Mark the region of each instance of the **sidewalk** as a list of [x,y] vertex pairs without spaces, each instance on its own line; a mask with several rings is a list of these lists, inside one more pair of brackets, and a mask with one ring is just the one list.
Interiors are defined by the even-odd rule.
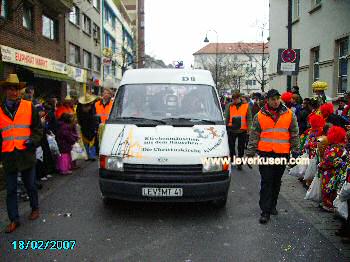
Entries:
[[[319,208],[317,203],[309,200],[304,200],[306,190],[296,177],[293,177],[285,173],[282,180],[281,195],[288,200],[293,207],[304,217],[327,239],[345,256],[350,259],[350,245],[346,245],[341,242],[341,238],[335,235],[336,230],[340,227],[341,223],[339,219],[335,218],[334,214],[324,211]],[[301,217],[300,220],[304,220]]]
[[5,178],[4,176],[2,164],[0,164],[0,191],[4,190],[5,188]]
[[[46,198],[55,191],[60,189],[63,186],[73,177],[80,173],[84,172],[85,167],[86,167],[90,164],[95,164],[98,162],[91,162],[79,161],[77,165],[81,167],[74,171],[72,175],[63,176],[61,175],[55,175],[47,181],[42,181],[43,188],[39,192],[39,207],[41,201]],[[6,190],[0,188],[0,231],[1,233],[9,222],[7,214],[6,201]],[[21,220],[26,219],[25,215],[29,215],[30,209],[29,201],[25,201],[19,200],[18,205],[20,217]],[[0,179],[0,187],[1,185],[1,177]],[[4,177],[1,173],[0,176]]]

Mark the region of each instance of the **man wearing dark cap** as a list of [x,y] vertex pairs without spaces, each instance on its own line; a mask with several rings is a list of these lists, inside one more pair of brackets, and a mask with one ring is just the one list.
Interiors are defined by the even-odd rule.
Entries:
[[[252,118],[251,115],[251,111],[248,103],[242,103],[241,99],[241,95],[238,91],[232,94],[232,102],[226,106],[225,115],[226,122],[228,135],[228,139],[231,159],[233,159],[233,155],[236,155],[235,150],[235,143],[238,137],[238,157],[243,157],[246,142],[247,132],[249,132]],[[237,169],[242,170],[242,165],[238,165]]]
[[280,158],[289,159],[290,153],[295,157],[299,154],[299,146],[300,146],[298,125],[296,117],[291,110],[281,103],[280,94],[276,89],[270,89],[267,94],[267,102],[254,118],[250,135],[248,146],[246,153],[246,157],[253,157],[257,153],[263,160],[263,164],[259,164],[259,169],[261,176],[261,182],[260,199],[259,204],[262,211],[259,222],[265,224],[270,220],[270,214],[275,215],[278,213],[276,207],[281,184],[281,179],[287,163],[278,163],[277,161],[273,164],[266,158],[271,158],[275,159]]

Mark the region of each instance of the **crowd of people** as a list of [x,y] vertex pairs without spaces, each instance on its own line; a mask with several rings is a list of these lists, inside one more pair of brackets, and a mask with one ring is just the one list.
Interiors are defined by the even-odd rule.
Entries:
[[[11,222],[7,227],[5,232],[11,233],[20,225],[19,220],[17,200],[18,191],[22,191],[22,197],[29,200],[32,211],[29,219],[35,220],[39,217],[38,189],[43,187],[42,181],[48,180],[53,174],[68,175],[75,169],[79,168],[76,160],[81,159],[88,161],[97,161],[99,146],[99,132],[109,116],[113,102],[113,91],[108,88],[104,88],[101,98],[88,93],[80,97],[73,90],[61,101],[54,96],[43,99],[36,97],[34,88],[18,80],[17,74],[9,74],[6,80],[0,82],[1,93],[0,112],[0,130],[1,160],[5,174],[7,194],[7,205],[8,215]],[[21,173],[21,178],[17,175]]]
[[[263,157],[280,157],[309,158],[309,164],[302,164],[286,166],[278,165],[259,166],[261,177],[260,206],[262,211],[259,223],[266,224],[272,215],[278,214],[276,207],[282,178],[285,168],[289,167],[289,174],[297,176],[307,189],[306,199],[316,201],[322,211],[335,212],[343,219],[343,225],[335,234],[349,238],[342,241],[350,242],[350,229],[348,215],[350,211],[350,99],[350,92],[332,101],[328,101],[323,89],[314,89],[316,96],[302,99],[297,86],[281,94],[277,90],[271,89],[266,93],[255,93],[251,95],[244,95],[237,92],[221,97],[221,105],[225,113],[231,158],[236,155],[236,138],[238,138],[238,157],[244,156],[251,157],[257,154]],[[238,165],[237,169],[242,171],[242,165]]]

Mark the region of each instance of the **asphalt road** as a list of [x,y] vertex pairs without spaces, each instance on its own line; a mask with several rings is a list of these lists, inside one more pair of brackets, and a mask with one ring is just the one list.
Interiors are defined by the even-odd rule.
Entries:
[[[98,186],[97,163],[93,163],[68,178],[58,187],[52,189],[40,203],[42,215],[39,220],[31,221],[26,220],[27,213],[22,216],[22,225],[15,233],[8,235],[0,232],[0,261],[184,261],[299,261],[347,261],[333,244],[321,235],[296,208],[289,203],[294,199],[285,200],[281,195],[278,207],[280,214],[272,219],[268,225],[259,225],[258,220],[260,211],[258,206],[259,176],[256,170],[245,169],[240,172],[234,170],[228,202],[225,210],[216,210],[205,204],[160,204],[117,202],[107,207],[103,205]],[[72,250],[15,250],[11,244],[15,240],[76,240],[77,246]],[[71,212],[71,216],[64,215]]]

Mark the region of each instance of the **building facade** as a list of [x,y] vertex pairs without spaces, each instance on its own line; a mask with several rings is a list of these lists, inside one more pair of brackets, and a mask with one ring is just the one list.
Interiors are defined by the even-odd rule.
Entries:
[[124,1],[103,0],[102,31],[102,48],[103,78],[103,82],[107,85],[114,88],[118,88],[124,71],[131,67],[135,67],[134,39],[134,33],[131,27],[132,22],[127,10],[123,2]]
[[96,94],[100,94],[100,86],[102,85],[101,68],[101,4],[101,0],[94,0],[86,1],[74,0],[74,4],[69,14],[66,18],[66,62],[69,66],[70,64],[69,71],[73,78],[77,79],[73,86],[68,85],[68,89],[74,89],[81,94],[83,93],[83,85],[85,83],[90,91]]
[[[329,87],[325,94],[333,98],[339,95],[350,89],[350,82],[348,78],[350,72],[349,61],[349,47],[350,27],[349,25],[350,1],[304,0],[306,1],[292,0],[293,7],[292,10],[292,47],[301,51],[300,60],[300,68],[298,76],[292,76],[292,85],[296,85],[300,87],[300,92],[303,97],[309,97],[313,95],[312,90],[312,83],[317,80],[326,81]],[[270,66],[269,70],[271,87],[282,91],[286,91],[286,75],[277,75],[278,48],[287,48],[287,43],[288,1],[270,0],[270,38],[269,42],[270,52]]]
[[25,81],[28,85],[32,85],[36,93],[44,97],[51,96],[56,96],[61,97],[65,95],[67,81],[74,81],[67,74],[67,68],[65,62],[65,23],[64,18],[72,6],[72,2],[64,0],[60,1],[54,0],[47,0],[43,1],[35,0],[30,1],[14,0],[0,0],[0,46],[1,50],[0,69],[0,79],[4,79],[10,73],[17,73],[21,81]]
[[249,94],[255,92],[265,91],[269,89],[267,70],[269,61],[269,51],[266,43],[211,43],[193,54],[194,58],[194,68],[210,70],[216,83],[216,75],[217,77],[217,84],[219,92],[230,92],[234,89],[238,89],[242,92]]

